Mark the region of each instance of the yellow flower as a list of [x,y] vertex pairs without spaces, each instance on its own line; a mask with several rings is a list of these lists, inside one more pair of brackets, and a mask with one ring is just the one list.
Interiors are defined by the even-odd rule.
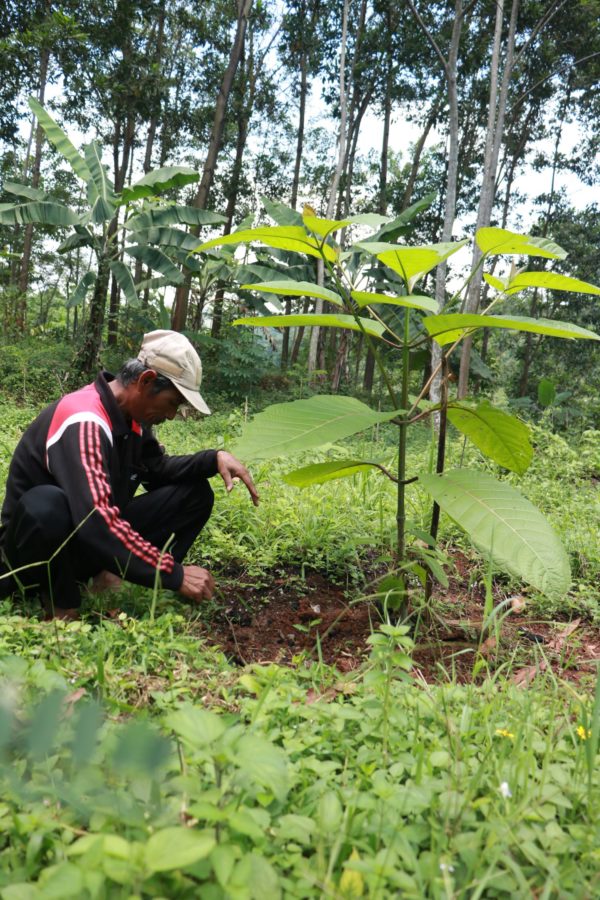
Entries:
[[587,731],[583,725],[579,725],[577,729],[576,728],[577,733],[581,740],[588,740],[591,736],[591,730],[587,729]]
[[505,729],[496,729],[495,732],[496,735],[502,737],[509,738],[510,740],[514,740],[514,734],[509,731]]

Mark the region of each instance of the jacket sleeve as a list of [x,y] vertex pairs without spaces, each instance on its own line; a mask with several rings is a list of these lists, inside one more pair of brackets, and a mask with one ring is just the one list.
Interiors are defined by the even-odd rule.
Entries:
[[99,570],[106,569],[132,582],[151,587],[155,585],[157,572],[162,586],[176,591],[183,581],[183,568],[172,556],[149,543],[120,515],[120,510],[114,503],[110,486],[109,463],[111,452],[111,436],[95,421],[84,420],[69,425],[60,436],[47,450],[47,463],[50,472],[67,497],[73,520]]
[[142,462],[141,483],[149,490],[168,484],[177,483],[212,477],[217,474],[217,450],[204,450],[193,454],[172,456],[167,454],[151,432],[144,434],[144,440],[142,452]]

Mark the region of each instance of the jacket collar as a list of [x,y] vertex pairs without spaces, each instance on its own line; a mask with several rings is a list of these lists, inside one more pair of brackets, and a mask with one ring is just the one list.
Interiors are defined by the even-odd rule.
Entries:
[[109,384],[116,377],[107,371],[101,371],[94,382],[94,386],[100,397],[103,405],[108,413],[111,420],[113,433],[118,436],[128,434],[133,430],[139,433],[139,425],[135,422],[130,422],[125,416],[118,405]]

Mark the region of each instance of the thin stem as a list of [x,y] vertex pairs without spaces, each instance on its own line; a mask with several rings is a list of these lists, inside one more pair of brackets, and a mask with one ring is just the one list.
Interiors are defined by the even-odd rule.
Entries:
[[[406,469],[407,430],[408,422],[404,419],[399,428],[399,440],[397,512],[397,553],[398,561],[403,561],[405,553],[405,531],[406,517],[405,494]],[[404,331],[405,342],[403,350],[401,408],[406,409],[408,402],[409,378],[409,352],[408,341],[410,322],[410,314],[408,309],[405,310]]]
[[[442,388],[437,457],[436,466],[436,473],[441,474],[444,470],[446,445],[447,427],[448,392],[448,356],[442,357]],[[434,502],[432,510],[432,517],[431,521],[430,534],[435,543],[437,537],[439,524],[440,508],[436,501]],[[425,592],[426,601],[430,598],[433,586],[433,577],[429,570],[427,577]]]

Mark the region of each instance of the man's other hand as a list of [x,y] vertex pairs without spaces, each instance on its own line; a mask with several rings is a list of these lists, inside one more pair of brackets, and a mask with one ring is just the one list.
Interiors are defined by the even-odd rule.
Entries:
[[183,580],[178,592],[198,605],[204,600],[210,600],[213,594],[215,586],[214,580],[210,572],[206,569],[199,566],[192,565],[183,567]]
[[234,479],[238,478],[242,480],[248,489],[254,505],[258,507],[259,501],[259,496],[252,479],[246,467],[230,453],[220,449],[217,453],[217,463],[218,471],[224,481],[227,491],[230,492],[234,486]]

